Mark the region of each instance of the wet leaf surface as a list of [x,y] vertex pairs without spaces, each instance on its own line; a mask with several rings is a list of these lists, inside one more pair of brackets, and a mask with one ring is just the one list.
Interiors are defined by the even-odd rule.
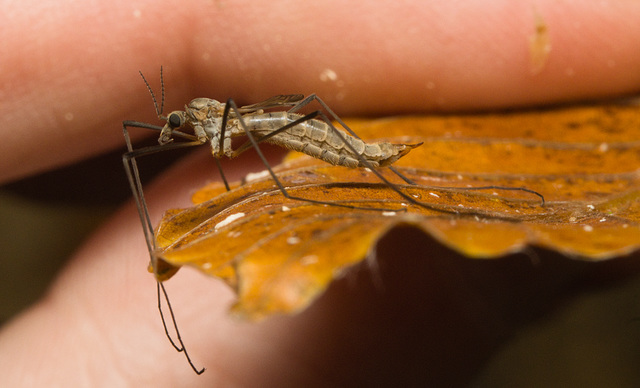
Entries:
[[[408,185],[386,168],[379,171],[410,197],[422,204],[413,203],[389,188],[368,170],[336,167],[300,154],[291,155],[274,170],[291,195],[354,206],[359,209],[322,205],[285,198],[269,176],[234,185],[228,193],[221,184],[208,185],[193,195],[194,208],[167,211],[157,230],[158,255],[168,271],[158,276],[162,281],[171,276],[179,266],[188,265],[224,280],[239,293],[234,311],[250,319],[257,319],[276,313],[293,313],[303,309],[325,290],[330,282],[373,252],[378,239],[394,226],[409,225],[424,230],[443,244],[471,258],[493,258],[535,247],[544,247],[581,260],[602,260],[628,254],[640,247],[640,141],[636,134],[640,124],[639,107],[610,105],[488,115],[429,117],[407,117],[376,120],[350,120],[347,124],[364,139],[381,139],[402,143],[425,143],[394,164],[400,171],[419,185]],[[495,189],[469,190],[485,186],[522,187],[543,194],[546,202],[527,191]]]

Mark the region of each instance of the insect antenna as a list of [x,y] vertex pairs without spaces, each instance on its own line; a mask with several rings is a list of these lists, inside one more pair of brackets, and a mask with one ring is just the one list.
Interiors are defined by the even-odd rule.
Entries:
[[160,69],[160,73],[161,91],[161,102],[160,111],[158,114],[159,116],[162,115],[164,106],[165,98],[165,88],[163,74],[163,68],[161,65]]
[[160,118],[163,118],[162,114],[164,105],[165,95],[165,91],[163,77],[162,65],[160,69],[161,93],[161,104],[159,108],[156,97],[149,83],[141,71],[139,73],[143,80],[152,98],[157,116]]

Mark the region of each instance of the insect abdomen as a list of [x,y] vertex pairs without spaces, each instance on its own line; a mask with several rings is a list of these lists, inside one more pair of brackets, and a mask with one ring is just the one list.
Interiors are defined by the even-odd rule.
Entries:
[[[270,138],[265,141],[296,151],[301,152],[334,165],[338,165],[352,168],[364,167],[356,155],[360,155],[374,167],[390,165],[419,145],[397,144],[385,142],[373,143],[367,143],[340,130],[340,135],[336,134],[334,129],[323,121],[311,119],[301,123]],[[247,126],[252,132],[260,137],[264,136],[302,117],[300,114],[283,112],[273,112],[260,115],[244,116]],[[345,144],[345,140],[351,145],[357,154]]]

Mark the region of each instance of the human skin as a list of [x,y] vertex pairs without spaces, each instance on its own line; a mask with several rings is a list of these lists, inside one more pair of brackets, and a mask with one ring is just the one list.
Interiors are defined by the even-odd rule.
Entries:
[[[0,34],[0,111],[4,120],[0,150],[0,179],[4,182],[70,163],[123,144],[119,124],[124,118],[157,123],[150,98],[137,72],[141,69],[156,88],[159,66],[164,65],[167,110],[178,109],[195,96],[252,103],[275,94],[316,92],[341,115],[373,115],[443,111],[471,111],[539,105],[628,95],[640,89],[640,4],[636,2],[520,1],[417,2],[411,5],[393,1],[344,5],[339,2],[270,2],[186,1],[177,6],[154,1],[93,3],[78,1],[5,4]],[[518,324],[513,307],[499,296],[514,291],[510,278],[520,265],[514,260],[478,268],[425,237],[396,233],[384,242],[378,257],[388,267],[394,265],[394,253],[420,268],[399,273],[421,275],[414,282],[397,280],[390,268],[380,270],[388,292],[381,292],[369,278],[340,282],[307,311],[295,317],[277,317],[258,324],[237,321],[225,313],[234,296],[226,286],[194,271],[182,270],[168,284],[180,328],[195,363],[209,369],[199,378],[165,340],[155,308],[155,280],[143,269],[148,258],[135,209],[128,204],[79,250],[42,300],[4,327],[0,333],[0,379],[8,386],[104,385],[303,386],[351,383],[364,380],[466,382]],[[151,214],[157,220],[166,206],[187,206],[189,193],[213,174],[201,167],[208,157],[204,151],[166,173],[145,192],[154,199]],[[536,14],[547,24],[552,48],[544,68],[533,74],[528,42],[535,30]],[[247,156],[224,164],[232,178],[260,168],[256,157]],[[538,283],[551,287],[533,296],[523,290],[524,297],[550,300],[563,293],[565,283]],[[384,333],[407,333],[401,327],[425,330],[406,340],[408,358],[399,357],[406,342],[388,340]],[[412,286],[423,285],[417,302],[393,302],[392,296],[411,295]],[[573,266],[559,268],[560,278],[573,279]],[[383,250],[384,246],[404,246],[402,255]],[[430,350],[409,347],[412,342]],[[425,364],[407,365],[413,359]]]

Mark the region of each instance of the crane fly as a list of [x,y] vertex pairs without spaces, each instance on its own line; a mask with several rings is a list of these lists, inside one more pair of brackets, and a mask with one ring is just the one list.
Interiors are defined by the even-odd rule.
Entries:
[[[283,196],[290,199],[330,206],[344,207],[359,210],[403,212],[407,208],[395,209],[362,206],[291,196],[273,171],[258,144],[265,142],[303,153],[331,164],[351,168],[367,168],[386,186],[414,205],[443,212],[459,214],[461,210],[440,208],[436,205],[419,201],[402,191],[400,186],[391,182],[379,172],[378,168],[388,168],[406,184],[418,185],[391,165],[423,143],[409,144],[382,142],[368,143],[359,138],[329,107],[324,101],[314,94],[305,97],[300,94],[278,95],[255,104],[238,107],[231,98],[225,104],[210,98],[195,98],[181,110],[173,111],[163,117],[164,99],[164,85],[161,68],[161,103],[159,108],[156,97],[144,76],[140,73],[151,95],[158,118],[166,122],[163,126],[127,120],[123,122],[123,131],[128,151],[123,156],[123,162],[141,221],[150,257],[150,269],[156,277],[157,285],[158,306],[166,334],[175,349],[184,353],[190,365],[198,375],[205,370],[196,368],[186,350],[177,328],[175,317],[162,282],[172,276],[177,270],[157,256],[157,245],[135,158],[163,151],[209,144],[223,183],[229,192],[230,188],[219,160],[224,157],[234,158],[250,148],[254,149]],[[129,134],[128,127],[144,128],[159,131],[158,145],[134,149]],[[161,304],[161,291],[166,301],[179,345],[169,335]],[[539,196],[544,204],[544,199],[541,194],[529,189],[494,186],[459,188],[457,189],[480,190],[490,189],[519,190]],[[303,115],[297,111],[315,101],[323,108]],[[246,136],[249,140],[236,149],[232,148],[232,137]],[[333,118],[345,131],[340,130],[332,123]]]
[[[173,325],[176,329],[178,345],[169,334],[161,306],[161,291],[168,303],[167,293],[161,281],[173,275],[164,272],[162,263],[155,254],[157,247],[135,158],[163,151],[200,145],[209,143],[226,189],[230,188],[219,161],[222,156],[233,158],[250,148],[254,148],[278,187],[285,197],[319,204],[352,208],[360,207],[290,196],[274,172],[258,146],[259,142],[267,142],[307,154],[331,164],[354,168],[363,167],[372,169],[389,166],[421,144],[395,144],[386,142],[366,143],[357,137],[327,105],[317,95],[278,95],[256,104],[239,107],[230,98],[225,104],[209,98],[195,98],[183,110],[170,112],[166,117],[162,115],[164,104],[164,83],[162,82],[162,98],[160,108],[149,84],[140,73],[152,97],[158,117],[166,122],[162,127],[135,121],[123,121],[123,131],[128,151],[122,157],[143,228],[150,257],[150,267],[157,279],[158,306],[163,322],[165,333],[176,350],[184,353],[190,365],[198,375],[205,370],[196,368],[189,356],[179,333],[172,308],[168,305]],[[129,134],[128,127],[146,128],[160,131],[157,145],[134,150]],[[295,112],[315,100],[347,129],[348,133],[337,130],[324,112],[318,111],[305,115]],[[232,149],[231,137],[246,135],[249,140],[236,150]],[[285,111],[269,112],[264,110],[289,108]],[[190,128],[193,134],[184,132],[182,128]],[[408,182],[396,169],[391,170]],[[174,142],[176,137],[187,141]],[[377,173],[382,180],[391,185],[386,179]],[[388,209],[369,209],[377,211]]]

